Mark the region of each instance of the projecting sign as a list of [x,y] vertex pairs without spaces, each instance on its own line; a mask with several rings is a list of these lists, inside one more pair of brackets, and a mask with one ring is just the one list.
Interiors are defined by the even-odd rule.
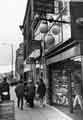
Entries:
[[40,49],[35,49],[30,55],[29,57],[34,58],[36,58],[40,56]]

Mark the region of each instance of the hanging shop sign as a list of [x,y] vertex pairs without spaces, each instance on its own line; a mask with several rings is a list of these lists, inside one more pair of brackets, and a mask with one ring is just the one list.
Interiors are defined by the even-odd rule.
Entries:
[[71,37],[76,40],[83,40],[83,12],[82,14],[83,8],[83,2],[78,1],[80,2],[76,1],[78,2],[74,1],[71,1],[73,2],[70,2],[70,7],[71,21]]
[[40,49],[35,49],[30,55],[29,57],[31,58],[35,58],[35,59],[39,57],[40,55]]
[[34,12],[37,13],[43,13],[41,14],[46,13],[54,13],[54,0],[34,0]]

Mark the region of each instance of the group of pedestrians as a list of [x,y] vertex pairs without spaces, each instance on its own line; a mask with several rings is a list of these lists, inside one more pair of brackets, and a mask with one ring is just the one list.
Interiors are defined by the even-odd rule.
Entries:
[[20,107],[22,111],[23,109],[24,99],[25,99],[27,104],[28,102],[31,108],[32,107],[33,109],[34,105],[34,101],[36,98],[39,102],[40,100],[40,105],[44,106],[43,105],[43,104],[45,96],[46,90],[46,86],[42,78],[38,79],[40,80],[36,82],[36,83],[35,85],[33,80],[28,80],[25,84],[23,78],[21,78],[19,85],[18,83],[15,89],[15,91],[17,98],[17,105],[19,109]]

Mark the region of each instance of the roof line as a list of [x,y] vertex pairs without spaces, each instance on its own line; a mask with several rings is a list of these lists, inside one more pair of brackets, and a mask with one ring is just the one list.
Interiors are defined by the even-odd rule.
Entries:
[[25,23],[25,22],[27,15],[28,10],[29,6],[28,8],[30,1],[31,0],[27,0],[27,3],[25,13],[23,23],[23,28]]

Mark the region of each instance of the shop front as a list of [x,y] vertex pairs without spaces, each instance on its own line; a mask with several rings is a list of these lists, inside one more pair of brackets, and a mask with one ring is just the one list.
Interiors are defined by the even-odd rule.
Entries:
[[[59,49],[60,53],[56,55],[56,52],[57,54],[58,48],[57,50],[55,53],[55,55],[51,57],[47,57],[47,63],[48,79],[48,94],[49,103],[55,105],[64,106],[68,106],[70,107],[70,111],[74,110],[73,109],[73,105],[75,97],[77,91],[79,91],[79,93],[82,97],[83,96],[82,93],[83,82],[82,69],[83,64],[82,60],[82,56],[80,50],[80,44],[77,44],[73,46],[69,45],[71,46],[67,49],[67,47],[64,51],[62,48],[60,52],[60,47]],[[50,55],[51,56],[51,52]]]

